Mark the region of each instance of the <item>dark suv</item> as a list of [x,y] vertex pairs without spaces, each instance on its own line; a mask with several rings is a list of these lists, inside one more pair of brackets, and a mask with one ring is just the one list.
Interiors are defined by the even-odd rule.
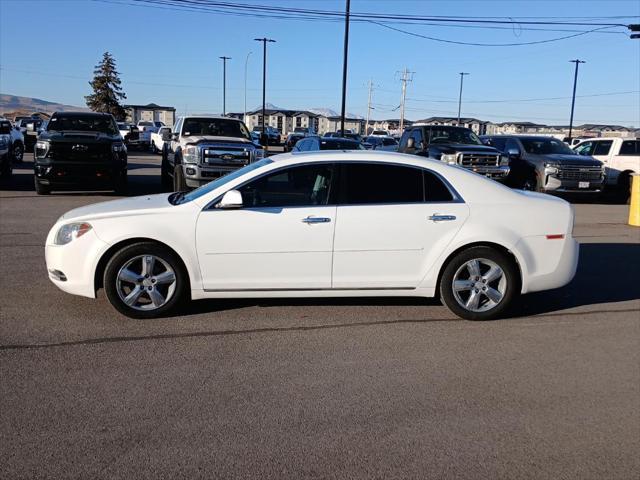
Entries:
[[126,190],[127,180],[127,152],[113,115],[102,113],[68,112],[55,112],[51,118],[45,131],[40,135],[36,144],[34,157],[35,181],[35,188],[38,194],[47,194],[56,189],[86,190],[91,189],[113,189],[120,194]]
[[508,158],[496,149],[483,144],[477,135],[471,130],[467,128],[454,126],[415,124],[405,130],[400,141],[398,152],[423,156],[450,164],[457,165],[493,179],[501,181],[505,180],[510,170]]
[[541,136],[498,135],[496,136],[484,136],[483,141],[507,154],[510,160],[511,172],[506,183],[511,187],[550,193],[557,192],[600,192],[604,186],[605,170],[602,162],[591,157],[580,156],[563,142],[553,137]]

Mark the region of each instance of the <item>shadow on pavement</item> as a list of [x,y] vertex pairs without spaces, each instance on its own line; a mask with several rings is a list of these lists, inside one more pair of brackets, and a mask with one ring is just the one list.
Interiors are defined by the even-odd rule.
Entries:
[[551,312],[575,307],[606,303],[613,303],[640,299],[640,283],[637,276],[640,271],[640,244],[626,243],[587,243],[580,245],[580,256],[578,268],[575,278],[569,285],[556,290],[534,293],[522,296],[514,312],[518,316],[525,316]]
[[[607,303],[613,303],[640,299],[640,283],[637,278],[640,267],[640,244],[616,243],[590,243],[581,245],[579,265],[575,278],[569,285],[559,289],[525,295],[516,302],[511,313],[511,317],[518,317],[549,313],[576,307]],[[229,299],[199,300],[190,303],[176,315],[192,315],[257,306],[382,306],[437,306],[441,304],[438,299],[409,297],[359,297],[354,298],[307,298],[273,299]]]

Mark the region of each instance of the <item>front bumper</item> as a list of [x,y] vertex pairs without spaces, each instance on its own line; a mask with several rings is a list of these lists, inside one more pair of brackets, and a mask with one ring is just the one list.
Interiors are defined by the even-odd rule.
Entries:
[[45,249],[46,268],[50,280],[60,289],[71,294],[92,298],[96,298],[94,274],[98,260],[107,250],[109,245],[98,238],[93,230],[65,245],[53,245],[53,239],[57,230],[62,224],[58,222],[50,232]]
[[509,174],[511,170],[509,166],[462,166],[464,168],[479,174],[495,180],[504,180]]
[[598,180],[590,180],[586,181],[574,180],[560,179],[555,176],[549,175],[545,175],[543,190],[548,193],[597,193],[603,190],[605,183],[604,177]]
[[125,174],[127,169],[126,162],[92,163],[58,162],[44,163],[36,162],[34,165],[34,173],[37,180],[40,184],[62,187],[83,187],[92,186],[111,185],[119,179]]
[[188,187],[192,188],[196,188],[218,178],[238,169],[243,167],[248,163],[242,162],[238,162],[234,164],[224,165],[213,165],[187,164],[182,165],[185,181]]

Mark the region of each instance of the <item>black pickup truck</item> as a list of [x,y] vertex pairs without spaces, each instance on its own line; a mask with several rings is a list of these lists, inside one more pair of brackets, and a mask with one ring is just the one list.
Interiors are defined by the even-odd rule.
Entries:
[[127,151],[114,119],[111,114],[78,112],[55,112],[49,121],[46,130],[41,133],[36,144],[34,157],[35,189],[38,194],[47,194],[54,190],[94,190],[112,189],[119,193],[126,191],[127,181]]
[[483,144],[477,135],[471,130],[467,128],[454,126],[415,124],[405,130],[401,138],[398,151],[401,153],[414,154],[442,161],[446,163],[458,165],[482,175],[501,181],[506,179],[510,171],[508,156],[502,154],[495,148]]

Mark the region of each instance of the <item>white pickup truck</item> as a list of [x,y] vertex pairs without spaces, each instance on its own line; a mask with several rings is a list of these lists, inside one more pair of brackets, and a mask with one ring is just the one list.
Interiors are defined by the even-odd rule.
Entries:
[[162,126],[155,132],[151,133],[151,143],[150,147],[152,152],[157,154],[161,154],[163,150],[165,141],[170,141],[171,137],[171,127]]
[[580,155],[591,156],[603,162],[606,168],[606,185],[611,188],[618,189],[625,200],[629,194],[631,174],[636,173],[640,174],[640,139],[634,138],[600,137],[582,141],[573,147],[574,151]]

